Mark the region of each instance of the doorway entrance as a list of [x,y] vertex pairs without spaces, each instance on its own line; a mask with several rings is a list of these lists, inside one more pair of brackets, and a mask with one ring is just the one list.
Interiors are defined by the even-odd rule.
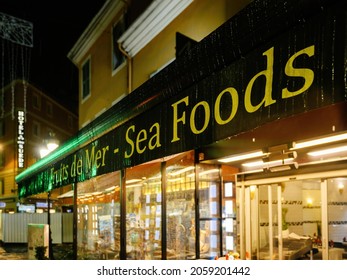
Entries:
[[345,189],[347,178],[343,177],[319,178],[303,176],[294,180],[284,180],[284,178],[275,178],[250,181],[238,181],[237,198],[240,211],[239,219],[240,229],[240,248],[250,259],[271,260],[316,259],[342,259],[346,258],[347,214],[347,196]]

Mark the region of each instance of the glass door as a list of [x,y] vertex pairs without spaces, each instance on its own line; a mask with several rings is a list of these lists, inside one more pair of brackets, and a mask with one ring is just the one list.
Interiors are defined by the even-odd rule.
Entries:
[[323,240],[324,244],[327,248],[328,258],[331,260],[336,260],[347,259],[347,177],[340,177],[338,178],[331,178],[327,180],[327,211],[328,225],[327,229],[328,233],[328,238],[325,240]]
[[324,231],[322,225],[322,214],[324,211],[322,195],[323,189],[321,179],[311,179],[307,180],[297,180],[266,184],[244,185],[244,208],[243,220],[245,240],[245,258],[268,260],[322,259],[324,255],[324,250],[323,241]]
[[278,197],[281,191],[276,183],[271,185],[261,185],[259,186],[251,185],[249,191],[250,191],[251,207],[250,217],[252,222],[251,225],[251,230],[252,236],[256,236],[259,237],[252,240],[252,258],[267,260],[282,259],[282,249],[278,232],[279,228],[278,226],[281,209],[281,204],[278,204]]

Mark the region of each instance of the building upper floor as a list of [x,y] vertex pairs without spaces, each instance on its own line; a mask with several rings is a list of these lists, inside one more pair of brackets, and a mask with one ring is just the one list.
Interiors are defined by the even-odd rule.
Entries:
[[24,141],[25,153],[25,164],[22,168],[26,167],[37,161],[40,157],[39,151],[44,141],[53,135],[59,142],[63,142],[73,136],[78,130],[78,118],[76,114],[63,106],[45,93],[26,81],[19,80],[15,80],[1,89],[0,108],[0,137],[1,151],[0,170],[9,168],[13,169],[13,166],[17,166],[16,162],[19,151],[17,147],[20,140]]
[[82,128],[113,105],[147,81],[158,72],[192,47],[195,43],[200,41],[248,4],[250,0],[229,1],[225,0],[210,1],[206,0],[195,1],[191,0],[174,0],[130,1],[108,0],[92,21],[68,54],[69,59],[79,68],[79,128]]

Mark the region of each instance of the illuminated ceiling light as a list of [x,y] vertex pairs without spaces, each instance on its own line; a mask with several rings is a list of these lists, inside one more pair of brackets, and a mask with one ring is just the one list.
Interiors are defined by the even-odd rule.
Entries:
[[126,184],[130,184],[139,182],[142,180],[140,179],[130,179],[132,180],[128,180],[127,179]]
[[277,165],[282,164],[287,164],[293,161],[295,159],[293,158],[287,158],[287,159],[271,161],[267,162],[262,161],[264,160],[249,162],[243,163],[242,166],[247,167],[258,167],[266,165],[269,166]]
[[91,193],[91,195],[96,196],[102,194],[102,192],[98,191]]
[[307,163],[300,163],[300,166],[314,165],[318,164],[334,162],[340,161],[344,161],[347,160],[347,157],[335,157],[326,159],[321,159],[319,158],[318,160],[306,162]]
[[343,140],[347,140],[347,133],[343,133],[343,134],[334,135],[332,136],[324,137],[317,139],[312,140],[293,143],[293,148],[291,149],[298,149],[310,147],[318,145],[330,143],[339,141]]
[[255,161],[242,163],[242,166],[251,168],[252,167],[257,167],[265,165],[263,164],[265,163],[261,160],[257,161]]
[[217,160],[220,162],[225,163],[226,163],[238,161],[248,159],[259,157],[266,155],[263,151],[259,150],[260,151],[249,152],[251,153],[240,154],[233,156]]
[[117,186],[112,186],[110,187],[105,189],[106,192],[112,191],[116,189],[116,188],[120,186],[115,187]]
[[331,154],[347,151],[347,144],[346,146],[342,146],[331,148],[316,151],[308,152],[307,154],[311,156],[321,156]]

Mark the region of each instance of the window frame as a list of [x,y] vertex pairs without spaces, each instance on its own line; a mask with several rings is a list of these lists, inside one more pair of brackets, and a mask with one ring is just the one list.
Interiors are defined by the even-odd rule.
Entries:
[[[91,58],[90,56],[82,63],[80,71],[81,71],[81,103],[82,103],[88,99],[91,95]],[[88,66],[88,73],[86,73],[84,72],[85,66]],[[88,86],[87,91],[89,92],[85,93],[85,91],[86,83]],[[86,79],[85,75],[89,76]]]
[[[127,61],[125,56],[120,50],[118,44],[118,40],[125,31],[126,29],[126,25],[125,16],[122,16],[111,28],[111,45],[112,43],[111,50],[111,65],[112,75],[114,75],[125,65]],[[116,63],[116,59],[120,59],[120,63]]]

